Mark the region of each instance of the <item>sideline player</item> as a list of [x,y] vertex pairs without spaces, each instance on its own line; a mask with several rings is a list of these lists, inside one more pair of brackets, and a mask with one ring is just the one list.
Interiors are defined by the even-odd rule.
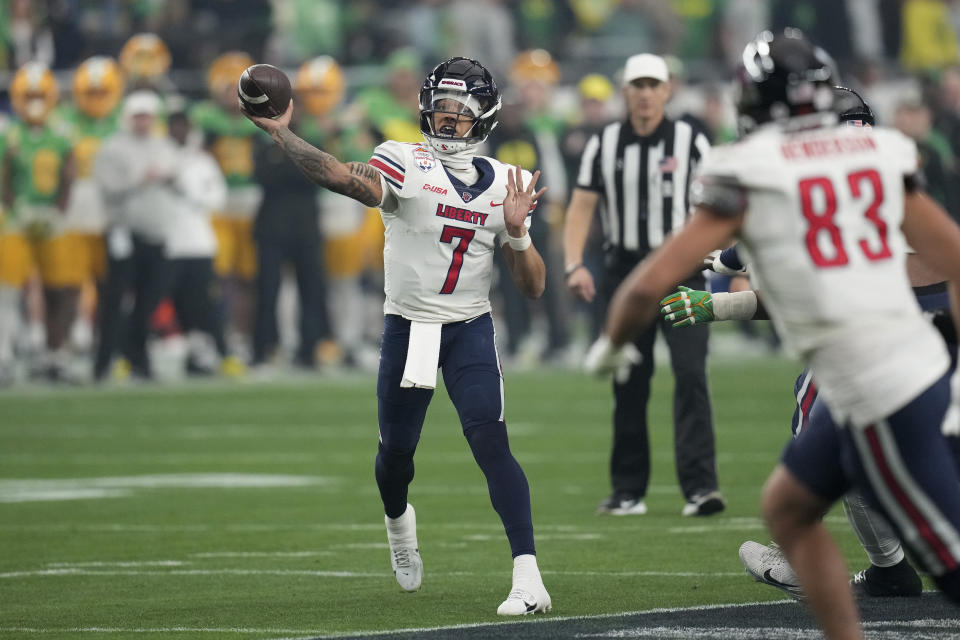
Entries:
[[[239,113],[236,100],[236,89],[241,73],[255,62],[245,52],[231,51],[220,55],[211,63],[207,77],[210,99],[196,104],[189,111],[190,121],[204,134],[204,142],[217,161],[228,185],[227,203],[223,210],[214,213],[211,220],[217,240],[217,251],[214,261],[215,274],[220,282],[220,291],[226,312],[228,343],[233,351],[249,350],[254,312],[254,281],[257,265],[252,223],[262,198],[262,189],[255,179],[253,153],[255,136],[262,135]],[[238,358],[225,358],[221,364],[223,374],[231,376],[242,375],[244,367]]]
[[[123,74],[117,62],[109,57],[96,56],[85,59],[77,68],[73,77],[73,101],[55,110],[51,117],[62,124],[72,140],[75,176],[65,214],[64,225],[71,239],[71,262],[79,278],[90,292],[94,285],[99,289],[105,280],[107,268],[106,240],[107,213],[101,192],[93,177],[93,167],[96,155],[103,141],[117,130],[119,123],[119,104],[123,96],[125,85]],[[74,329],[74,336],[80,326],[80,335],[92,341],[96,315],[95,300],[98,296],[81,294],[80,314]]]
[[4,208],[12,214],[0,235],[0,383],[12,382],[12,343],[21,292],[35,271],[39,271],[43,289],[47,351],[38,372],[49,381],[74,383],[78,380],[70,373],[66,347],[76,311],[82,277],[73,264],[73,243],[65,231],[63,213],[69,198],[73,172],[71,144],[67,131],[51,122],[50,115],[58,100],[59,93],[53,73],[42,63],[30,62],[17,71],[10,84],[11,100],[18,119],[6,132],[2,168],[2,197]]
[[[799,576],[811,608],[828,638],[863,638],[842,555],[820,520],[823,513],[853,485],[863,489],[877,502],[945,594],[960,603],[960,480],[940,430],[950,403],[949,355],[939,335],[924,319],[912,295],[904,269],[906,240],[927,262],[947,275],[954,297],[960,280],[960,229],[923,195],[917,182],[917,156],[912,142],[894,130],[834,126],[831,59],[792,28],[777,36],[765,31],[746,47],[738,74],[741,92],[737,111],[748,134],[738,143],[718,149],[707,159],[697,183],[695,219],[634,272],[614,297],[605,334],[587,356],[590,367],[600,372],[616,369],[631,334],[653,321],[658,299],[708,252],[739,235],[770,315],[786,343],[803,357],[819,382],[832,419],[812,423],[806,436],[791,441],[764,488],[763,512],[772,533]],[[867,317],[849,311],[868,306],[875,311]],[[959,302],[955,296],[951,305],[956,318]]]
[[427,143],[385,142],[377,147],[369,163],[341,161],[303,141],[289,130],[293,102],[282,117],[275,119],[247,116],[270,134],[307,177],[324,187],[380,209],[385,226],[385,319],[378,384],[380,441],[376,469],[396,579],[404,590],[416,591],[421,585],[422,565],[416,535],[415,511],[407,502],[408,487],[414,476],[413,458],[439,366],[475,459],[486,478],[492,504],[503,522],[514,560],[512,591],[496,611],[502,615],[520,615],[550,610],[552,604],[537,567],[527,478],[510,451],[504,417],[503,381],[495,346],[489,294],[495,244],[500,244],[518,288],[531,299],[541,296],[545,285],[545,266],[528,233],[529,214],[546,188],[534,191],[538,176],[476,154],[478,148],[496,124],[501,95],[489,71],[475,60],[458,57],[439,64],[426,79],[420,93],[420,127]]

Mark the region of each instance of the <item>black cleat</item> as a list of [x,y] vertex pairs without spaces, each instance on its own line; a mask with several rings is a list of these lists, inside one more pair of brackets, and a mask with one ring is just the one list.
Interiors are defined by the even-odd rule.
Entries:
[[855,574],[851,580],[851,586],[856,594],[864,594],[871,597],[920,597],[923,590],[922,580],[905,557],[901,562],[890,567],[880,567],[873,565]]

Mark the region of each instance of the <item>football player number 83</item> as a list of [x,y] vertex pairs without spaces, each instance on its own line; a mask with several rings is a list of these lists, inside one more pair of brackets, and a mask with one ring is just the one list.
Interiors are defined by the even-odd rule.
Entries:
[[[814,263],[820,267],[834,267],[846,265],[849,261],[840,230],[833,221],[837,210],[837,197],[834,185],[830,178],[823,176],[802,179],[798,185],[800,193],[802,214],[809,223],[805,238],[808,251]],[[864,217],[872,223],[876,230],[880,246],[874,249],[866,239],[859,239],[858,247],[869,261],[877,261],[890,258],[892,254],[887,241],[887,224],[878,214],[884,198],[883,183],[877,170],[869,169],[847,174],[847,186],[854,199],[873,198],[864,213]],[[834,248],[833,257],[828,257],[821,251],[818,241],[822,233],[827,233]],[[816,193],[818,202],[814,203]]]
[[440,241],[446,243],[452,243],[455,238],[459,240],[453,250],[452,260],[443,286],[439,294],[449,294],[453,293],[458,281],[465,254],[471,241],[474,237],[476,231],[446,224],[442,230]]

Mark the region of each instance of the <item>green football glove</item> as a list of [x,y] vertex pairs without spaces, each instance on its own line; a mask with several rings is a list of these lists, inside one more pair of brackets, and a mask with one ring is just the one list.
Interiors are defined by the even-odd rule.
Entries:
[[707,291],[695,290],[679,285],[678,291],[665,297],[660,301],[661,313],[668,322],[672,322],[674,328],[688,327],[697,324],[713,322],[715,318],[711,293]]

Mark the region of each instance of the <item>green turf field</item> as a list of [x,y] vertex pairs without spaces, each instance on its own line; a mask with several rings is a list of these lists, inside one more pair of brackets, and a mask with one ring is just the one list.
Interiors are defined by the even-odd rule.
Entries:
[[[297,637],[496,621],[495,609],[510,589],[511,564],[507,542],[445,392],[439,391],[428,414],[410,498],[416,507],[425,573],[421,592],[402,593],[392,577],[373,467],[377,436],[373,377],[327,377],[266,385],[206,385],[143,389],[5,392],[0,398],[0,631],[2,638],[115,638],[167,634],[173,637],[258,638]],[[558,617],[717,603],[750,602],[780,598],[777,591],[755,584],[743,574],[736,551],[744,539],[768,540],[757,515],[759,490],[789,433],[795,362],[762,358],[746,364],[716,361],[711,366],[721,484],[728,501],[728,511],[709,519],[683,518],[672,462],[669,372],[658,372],[651,414],[654,466],[647,516],[618,518],[594,516],[594,506],[608,491],[611,395],[608,385],[573,372],[506,373],[506,405],[512,448],[530,480],[540,565]],[[865,561],[837,511],[829,520],[855,566]]]

